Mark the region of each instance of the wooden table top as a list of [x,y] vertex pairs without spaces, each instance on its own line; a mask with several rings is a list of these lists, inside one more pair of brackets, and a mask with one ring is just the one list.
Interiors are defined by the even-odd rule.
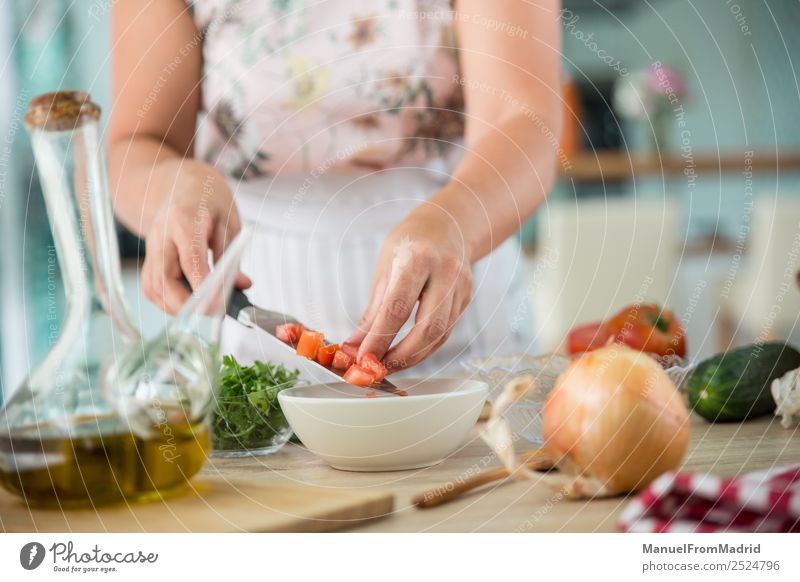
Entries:
[[[522,481],[493,484],[439,507],[421,510],[411,505],[412,496],[428,489],[499,465],[498,461],[478,436],[479,424],[465,445],[437,466],[419,470],[377,473],[352,473],[332,469],[301,446],[290,444],[271,456],[241,459],[211,459],[203,470],[204,474],[264,482],[294,482],[334,488],[340,487],[389,490],[395,494],[395,508],[392,514],[358,527],[357,531],[384,532],[510,532],[519,531],[542,532],[578,532],[615,531],[616,518],[628,500],[624,497],[590,501],[565,500],[542,482]],[[683,468],[728,476],[785,465],[800,463],[800,429],[783,429],[775,418],[767,417],[743,423],[710,424],[693,414],[691,446]]]

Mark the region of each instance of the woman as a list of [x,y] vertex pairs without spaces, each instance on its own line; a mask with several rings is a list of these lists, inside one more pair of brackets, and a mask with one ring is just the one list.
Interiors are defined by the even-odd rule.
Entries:
[[[114,100],[110,131],[110,152],[116,211],[125,224],[147,240],[141,285],[147,298],[171,314],[177,311],[189,295],[180,281],[184,273],[195,287],[209,271],[208,254],[218,257],[245,219],[257,225],[252,246],[237,281],[257,304],[291,314],[330,337],[360,344],[360,355],[371,351],[394,371],[414,366],[437,352],[428,369],[443,370],[468,354],[525,349],[521,333],[510,333],[511,319],[526,309],[517,277],[519,254],[514,242],[506,242],[543,201],[554,180],[555,141],[560,125],[560,36],[557,0],[500,2],[397,0],[288,1],[281,0],[161,0],[154,2],[118,0],[113,13]],[[253,339],[239,335],[231,349],[253,351]]]

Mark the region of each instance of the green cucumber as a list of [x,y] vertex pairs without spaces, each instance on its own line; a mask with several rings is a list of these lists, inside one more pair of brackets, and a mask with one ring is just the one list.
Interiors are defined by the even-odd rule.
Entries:
[[700,363],[691,374],[687,382],[689,402],[696,412],[709,421],[723,422],[740,421],[774,412],[775,404],[770,391],[771,382],[789,371],[800,367],[800,353],[790,345],[778,342],[751,345],[716,355]]

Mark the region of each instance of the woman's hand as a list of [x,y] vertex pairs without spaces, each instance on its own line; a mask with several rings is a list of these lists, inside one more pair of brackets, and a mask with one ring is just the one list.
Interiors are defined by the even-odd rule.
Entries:
[[[448,337],[453,327],[470,302],[472,279],[469,263],[470,250],[463,234],[447,214],[428,203],[417,209],[394,230],[384,242],[379,258],[369,305],[360,322],[358,331],[347,340],[351,343],[360,344],[359,358],[369,351],[382,361],[392,372],[418,364],[441,346]],[[389,349],[398,332],[411,315],[418,301],[414,326],[407,336],[395,346]]]
[[[213,168],[205,163],[187,160],[170,160],[159,163],[156,170],[159,174],[156,178],[169,193],[146,234],[146,254],[142,272],[142,287],[144,295],[157,306],[170,314],[176,314],[190,295],[183,283],[184,274],[195,290],[209,273],[209,249],[216,263],[226,247],[240,231],[239,217],[230,191],[223,177]],[[248,288],[252,282],[240,272],[235,282],[238,288]]]

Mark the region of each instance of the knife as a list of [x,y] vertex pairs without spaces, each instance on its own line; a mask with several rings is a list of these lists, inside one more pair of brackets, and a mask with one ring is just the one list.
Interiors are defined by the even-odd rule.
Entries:
[[[282,313],[261,308],[253,304],[241,290],[234,288],[226,307],[226,314],[246,327],[259,330],[267,334],[272,341],[280,346],[289,353],[296,355],[295,348],[276,337],[275,332],[279,325],[289,323],[299,323],[298,319]],[[322,365],[317,361],[301,357],[301,368],[316,380],[323,382],[330,381],[343,381],[343,375],[345,371]],[[406,392],[389,381],[385,379],[379,383],[375,383],[368,388],[399,396],[407,396]],[[191,292],[191,285],[184,276],[183,285]],[[326,341],[326,346],[330,343]]]

